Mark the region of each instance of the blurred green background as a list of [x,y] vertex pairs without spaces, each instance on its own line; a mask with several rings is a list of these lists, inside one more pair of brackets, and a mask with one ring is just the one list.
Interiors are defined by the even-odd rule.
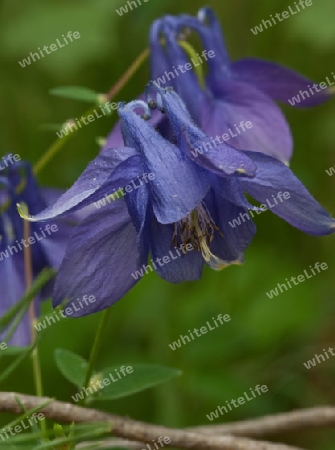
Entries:
[[[128,398],[102,404],[106,410],[146,421],[179,427],[210,423],[206,417],[210,412],[258,384],[267,384],[269,392],[223,416],[214,422],[239,420],[293,409],[335,403],[334,373],[335,357],[308,371],[302,364],[335,343],[334,327],[335,301],[334,291],[335,237],[318,238],[302,234],[269,212],[254,218],[259,232],[247,252],[244,267],[231,267],[219,273],[207,269],[201,281],[172,286],[152,274],[148,275],[121,301],[114,305],[98,366],[140,362],[161,364],[183,369],[182,377],[162,386]],[[1,130],[0,139],[1,155],[11,151],[35,163],[56,138],[54,131],[42,131],[40,126],[46,123],[61,123],[70,118],[80,117],[87,108],[85,104],[48,95],[51,87],[67,85],[85,86],[106,93],[148,43],[148,31],[153,20],[165,14],[194,13],[204,4],[199,0],[151,0],[120,18],[116,11],[126,0],[1,0],[0,9],[1,62],[0,81],[1,108],[0,115]],[[284,11],[292,3],[285,0],[237,0],[231,1],[213,0],[206,3],[215,9],[221,21],[232,60],[248,55],[268,59],[291,67],[320,82],[335,70],[334,0],[319,0],[310,8],[256,36],[249,30],[271,14]],[[335,165],[335,99],[327,104],[312,110],[285,109],[296,142],[291,168],[325,208],[335,215],[334,196],[335,176],[329,177],[324,171]],[[54,348],[68,348],[88,358],[100,314],[80,319],[70,319],[52,326],[41,346],[45,394],[67,401],[77,390],[61,376],[53,360]],[[38,177],[41,185],[68,188],[99,150],[95,137],[107,135],[116,120],[116,112],[111,116],[97,120],[76,134]],[[39,47],[49,45],[70,30],[80,32],[82,38],[23,69],[17,62]],[[280,440],[311,449],[334,450],[335,432],[312,432],[283,436]],[[278,283],[298,275],[317,261],[328,263],[328,270],[271,300],[265,294]],[[220,313],[232,315],[230,322],[174,351],[167,345],[192,328],[198,328]],[[0,389],[34,393],[31,366],[27,361]],[[115,101],[130,101],[142,91],[148,79],[148,64],[145,64],[117,97]],[[10,417],[3,414],[1,418],[3,426]]]

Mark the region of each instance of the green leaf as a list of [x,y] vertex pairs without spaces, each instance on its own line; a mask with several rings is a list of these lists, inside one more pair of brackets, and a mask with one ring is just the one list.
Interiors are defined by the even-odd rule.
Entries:
[[[125,370],[125,377],[120,370],[120,366],[114,366],[104,369],[100,374],[95,376],[91,381],[90,387],[99,388],[98,379],[103,386],[103,388],[99,389],[96,394],[88,398],[88,402],[92,401],[116,399],[130,395],[158,385],[166,382],[176,377],[181,375],[181,371],[177,369],[157,365],[143,364],[133,364],[135,365],[125,367],[133,367],[133,372],[129,373]],[[111,383],[106,386],[107,382],[103,383],[103,380],[107,380]],[[122,377],[118,378],[118,373]]]
[[56,349],[54,353],[56,364],[58,368],[65,378],[75,385],[80,388],[84,385],[86,370],[87,372],[88,362],[80,356],[70,351],[63,349]]
[[99,94],[94,91],[90,89],[85,87],[69,86],[62,87],[55,87],[48,92],[53,95],[68,99],[79,100],[90,103],[98,103],[99,99]]

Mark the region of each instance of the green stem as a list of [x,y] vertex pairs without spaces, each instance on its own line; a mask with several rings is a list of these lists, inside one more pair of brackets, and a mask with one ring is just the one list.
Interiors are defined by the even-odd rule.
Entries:
[[35,175],[52,159],[63,146],[71,135],[70,132],[69,134],[57,139],[42,156],[34,166],[33,171]]
[[123,87],[136,72],[150,55],[150,51],[149,49],[145,49],[136,59],[118,81],[110,90],[106,95],[107,100],[112,100],[115,96]]
[[[32,356],[33,376],[35,384],[36,392],[37,396],[41,397],[43,396],[42,381],[41,368],[39,356],[38,351],[38,345],[33,349]],[[24,249],[24,273],[27,290],[31,289],[33,282],[33,277],[32,254],[30,246]],[[37,338],[36,330],[34,326],[36,320],[35,305],[34,299],[30,304],[28,309],[30,325],[31,329],[31,342],[33,345]],[[28,241],[30,234],[30,223],[24,219],[23,224],[23,229],[24,239]],[[40,425],[42,433],[45,437],[46,430],[46,426],[45,421],[41,421]],[[28,209],[26,205],[24,205],[24,210],[25,208],[27,214],[29,213]]]
[[110,314],[111,308],[107,308],[102,314],[99,324],[98,328],[93,345],[91,351],[89,361],[89,365],[87,369],[84,386],[86,388],[88,387],[94,369],[101,345],[104,332],[106,328]]
[[[36,346],[33,351],[32,353],[33,371],[35,386],[36,392],[38,397],[43,397],[43,388],[41,371],[41,367],[40,360],[38,352],[38,347]],[[41,421],[40,423],[41,425],[41,429],[44,436],[46,432],[46,428],[45,421]]]
[[[121,90],[129,80],[136,72],[141,66],[148,57],[150,53],[150,49],[145,49],[136,59],[126,71],[105,96],[106,101],[112,100]],[[78,130],[73,130],[66,135],[54,142],[35,165],[33,170],[35,175],[51,160],[64,145]],[[85,117],[94,112],[96,106],[86,112],[83,117]]]
[[[42,377],[40,359],[38,350],[38,346],[36,345],[32,352],[31,356],[32,360],[33,375],[36,393],[37,397],[43,397],[43,390]],[[44,421],[40,421],[40,425],[43,436],[45,437],[46,435],[47,430],[45,421],[43,420]],[[31,325],[33,329],[33,322]],[[35,341],[36,339],[36,335],[35,336]]]

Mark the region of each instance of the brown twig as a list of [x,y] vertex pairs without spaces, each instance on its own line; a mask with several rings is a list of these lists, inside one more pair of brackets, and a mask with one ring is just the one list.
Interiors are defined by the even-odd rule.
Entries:
[[255,438],[283,433],[301,431],[324,428],[335,428],[335,407],[329,406],[324,406],[278,414],[268,416],[239,422],[224,424],[195,427],[189,429],[203,433],[216,435],[227,434]]
[[[272,415],[264,417],[232,423],[205,426],[201,426],[188,428],[188,430],[202,433],[218,435],[223,435],[227,434],[237,436],[253,438],[257,438],[265,436],[278,435],[282,433],[294,432],[325,428],[335,428],[335,407],[327,406],[323,407],[318,407],[307,409]],[[128,448],[135,450],[140,450],[143,448],[142,444],[133,442]],[[119,441],[117,447],[127,447],[127,441]],[[108,440],[106,444],[112,446],[114,440]]]
[[[89,408],[84,408],[71,404],[58,401],[54,401],[40,411],[48,418],[57,421],[65,423],[79,423],[108,421],[111,426],[111,433],[116,436],[134,441],[149,443],[161,436],[168,436],[171,441],[171,446],[187,449],[200,450],[302,450],[295,447],[267,442],[253,441],[249,439],[226,435],[222,436],[203,434],[196,431],[191,431],[175,429],[149,424],[110,414]],[[49,398],[32,396],[16,393],[0,392],[0,411],[18,414],[23,412],[15,397],[18,397],[26,409],[31,409],[47,401]]]

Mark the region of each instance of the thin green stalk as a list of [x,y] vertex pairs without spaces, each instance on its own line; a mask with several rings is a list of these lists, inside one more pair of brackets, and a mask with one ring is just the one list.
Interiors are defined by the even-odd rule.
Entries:
[[[42,397],[43,395],[42,381],[41,368],[39,356],[38,351],[38,346],[36,345],[32,352],[32,358],[33,374],[36,392],[37,396]],[[32,254],[30,246],[24,248],[24,270],[26,286],[27,290],[31,288],[33,281]],[[37,337],[36,330],[34,326],[36,322],[35,304],[34,299],[30,304],[28,309],[31,332],[31,341],[32,345],[35,342]],[[30,234],[30,222],[23,220],[23,229],[24,239],[28,241]],[[46,425],[43,420],[40,424],[41,430],[44,436],[46,432]],[[26,205],[24,205],[26,210],[27,215],[29,213],[28,209]]]
[[18,397],[16,396],[15,398],[17,402],[21,408],[23,412],[23,414],[18,417],[8,424],[6,424],[6,428],[14,427],[22,421],[27,418],[27,416],[39,411],[47,406],[53,402],[54,400],[53,398],[49,399],[43,403],[35,407],[28,410],[25,407]]
[[49,148],[42,156],[34,166],[33,171],[35,175],[52,159],[63,146],[71,135],[70,132],[68,135],[64,135],[62,139],[58,138]]
[[86,374],[84,386],[86,389],[89,385],[90,381],[96,362],[100,349],[104,332],[106,328],[110,314],[111,308],[107,308],[109,309],[104,310],[101,317],[98,328],[90,354],[89,363]]
[[121,77],[118,81],[110,90],[106,95],[107,100],[112,100],[115,96],[124,86],[129,80],[136,72],[150,55],[150,50],[147,48],[141,53],[127,70]]
[[[121,90],[129,80],[136,72],[141,66],[148,57],[150,53],[150,49],[145,49],[136,59],[127,70],[104,97],[108,101],[112,100]],[[66,135],[54,142],[35,165],[33,170],[35,175],[51,160],[71,137],[75,134],[77,130],[75,130],[70,132]],[[92,108],[83,115],[86,117],[93,112],[96,106]]]

